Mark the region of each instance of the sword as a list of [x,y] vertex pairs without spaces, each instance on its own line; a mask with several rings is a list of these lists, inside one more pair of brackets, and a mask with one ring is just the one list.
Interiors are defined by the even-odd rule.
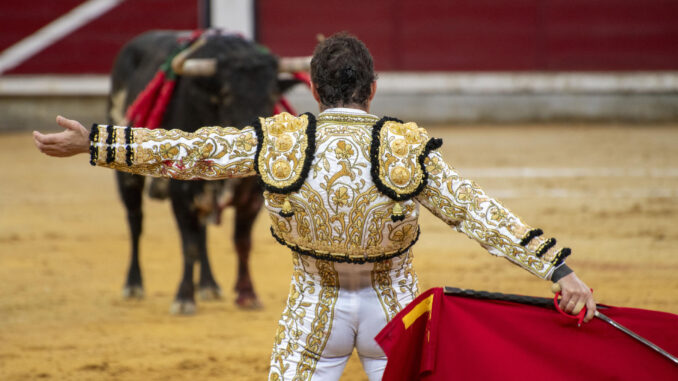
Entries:
[[[667,358],[675,364],[678,365],[678,358],[672,355],[665,350],[643,337],[617,322],[600,312],[597,308],[593,316],[609,324],[638,341],[654,350]],[[562,311],[558,305],[558,297],[560,294],[561,289],[560,284],[554,283],[550,289],[555,293],[554,302],[554,306],[561,314],[578,319],[580,325],[583,317],[586,313],[586,307],[583,308],[577,316],[569,315]]]
[[641,336],[617,322],[596,310],[594,316],[602,320],[628,335],[645,345],[651,348],[660,354],[664,356],[674,363],[674,364],[678,365],[678,358],[672,355],[665,350],[661,348],[647,339]]
[[[531,305],[552,309],[558,308],[554,306],[554,300],[549,298],[534,297],[519,295],[496,293],[463,289],[452,287],[444,287],[444,294],[480,299],[499,300]],[[609,324],[643,344],[649,347],[668,359],[678,366],[678,359],[667,351],[610,318],[597,310],[593,316]],[[551,290],[559,293],[560,290],[556,282]],[[579,319],[577,316],[565,314],[569,317]]]

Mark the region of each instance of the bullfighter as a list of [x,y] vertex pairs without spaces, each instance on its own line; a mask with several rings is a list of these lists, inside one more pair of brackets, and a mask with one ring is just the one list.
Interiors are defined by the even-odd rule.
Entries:
[[65,131],[46,135],[34,131],[34,142],[43,153],[58,157],[89,152],[90,164],[145,175],[182,179],[218,179],[232,177],[258,176],[264,187],[265,206],[271,221],[271,233],[278,242],[290,249],[294,266],[288,299],[278,325],[271,357],[269,380],[338,380],[355,347],[370,380],[380,380],[387,362],[384,353],[373,339],[386,323],[418,294],[417,277],[412,265],[412,247],[418,239],[420,205],[427,209],[454,229],[477,241],[489,253],[504,258],[540,278],[558,283],[562,290],[561,308],[575,314],[587,307],[585,322],[592,318],[596,307],[591,291],[564,262],[571,251],[524,222],[471,181],[462,177],[444,160],[438,149],[443,141],[430,137],[426,130],[411,122],[368,114],[377,88],[372,56],[361,40],[341,32],[317,44],[311,63],[312,92],[321,110],[317,117],[310,113],[294,116],[284,113],[255,121],[248,128],[205,127],[193,133],[170,130],[94,125],[90,131],[74,120],[58,117],[57,122]]

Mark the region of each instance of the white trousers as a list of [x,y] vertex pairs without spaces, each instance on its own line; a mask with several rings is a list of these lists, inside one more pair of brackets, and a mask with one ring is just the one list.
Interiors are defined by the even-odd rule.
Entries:
[[359,264],[338,263],[310,258],[293,253],[294,269],[288,300],[279,322],[271,359],[269,381],[339,380],[348,360],[355,347],[370,381],[380,380],[386,365],[386,357],[374,338],[394,315],[415,298],[418,292],[416,275],[412,268],[411,253],[408,252],[396,258],[372,264]]

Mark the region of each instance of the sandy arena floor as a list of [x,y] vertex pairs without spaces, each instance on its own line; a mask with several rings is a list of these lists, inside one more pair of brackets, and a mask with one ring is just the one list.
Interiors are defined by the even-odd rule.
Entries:
[[[252,264],[255,286],[266,308],[259,311],[240,311],[233,304],[234,260],[229,225],[210,227],[209,248],[216,276],[226,294],[222,301],[199,302],[197,315],[179,318],[168,313],[180,275],[181,261],[178,236],[168,203],[146,200],[142,260],[147,297],[141,301],[124,301],[120,295],[128,260],[127,228],[115,188],[112,170],[89,167],[86,157],[52,160],[37,153],[28,133],[0,135],[0,335],[0,380],[265,380],[274,331],[288,291],[291,263],[289,254],[270,237],[266,215],[257,219]],[[574,253],[568,262],[595,291],[598,302],[678,313],[678,126],[458,126],[429,129],[433,136],[444,137],[443,155],[464,175],[473,179],[525,220],[573,248]],[[549,285],[501,259],[490,256],[471,240],[449,230],[446,225],[423,211],[421,239],[413,250],[422,290],[442,285],[542,296],[549,296]],[[366,380],[354,355],[342,380]]]

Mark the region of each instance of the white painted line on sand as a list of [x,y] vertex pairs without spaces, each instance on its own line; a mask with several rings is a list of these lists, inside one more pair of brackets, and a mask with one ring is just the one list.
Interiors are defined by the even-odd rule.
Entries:
[[491,197],[499,199],[540,198],[551,198],[560,199],[567,198],[572,199],[577,198],[598,199],[602,198],[611,199],[636,199],[659,198],[678,198],[678,188],[625,188],[621,189],[617,188],[613,189],[607,188],[584,190],[561,188],[535,188],[518,190],[505,188],[499,189],[495,189],[491,187],[483,187],[487,194]]
[[665,168],[646,168],[638,167],[634,168],[614,167],[602,167],[598,168],[590,167],[543,167],[539,168],[535,167],[482,167],[474,168],[471,167],[459,169],[463,176],[469,178],[582,178],[605,177],[638,177],[661,178],[674,178],[678,177],[678,168],[667,167]]

